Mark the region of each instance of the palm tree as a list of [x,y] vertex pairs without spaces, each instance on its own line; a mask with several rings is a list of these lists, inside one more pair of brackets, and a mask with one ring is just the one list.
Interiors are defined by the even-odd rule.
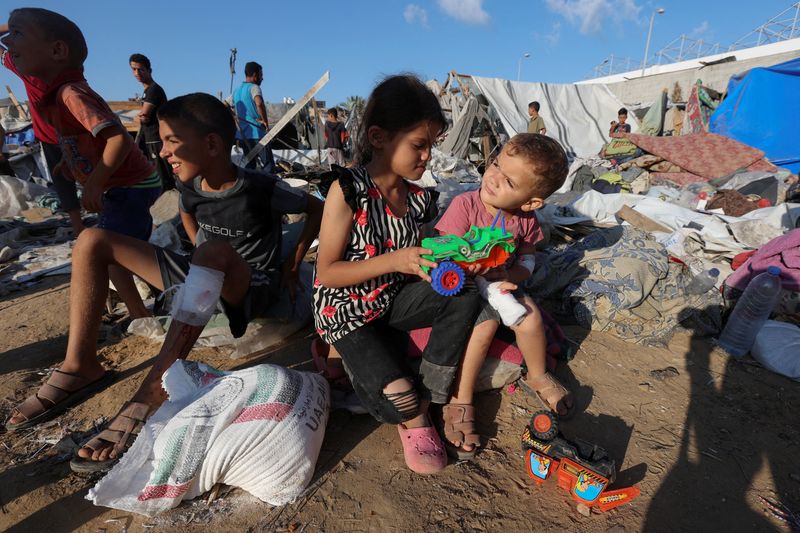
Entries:
[[354,95],[355,96],[350,96],[342,103],[338,106],[345,108],[350,115],[354,113],[359,115],[363,112],[366,103],[364,98],[360,96]]

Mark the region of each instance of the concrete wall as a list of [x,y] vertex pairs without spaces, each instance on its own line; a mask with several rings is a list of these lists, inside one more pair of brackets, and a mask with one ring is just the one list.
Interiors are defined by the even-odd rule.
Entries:
[[[768,56],[747,59],[703,67],[646,76],[613,83],[606,83],[607,87],[623,102],[627,105],[648,104],[657,98],[662,90],[666,89],[670,95],[676,82],[680,85],[684,101],[688,98],[693,84],[699,79],[707,86],[721,92],[725,91],[730,77],[755,67],[772,66],[795,58],[800,57],[800,49]],[[728,55],[736,55],[735,51]]]

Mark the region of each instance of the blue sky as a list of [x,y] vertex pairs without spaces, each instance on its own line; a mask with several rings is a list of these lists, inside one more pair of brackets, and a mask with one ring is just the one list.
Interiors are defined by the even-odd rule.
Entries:
[[[83,30],[90,49],[85,71],[90,84],[108,100],[124,100],[142,90],[127,68],[129,54],[140,51],[152,58],[155,78],[171,97],[195,91],[229,93],[229,48],[238,48],[236,83],[242,81],[244,62],[254,59],[265,67],[264,95],[268,101],[279,101],[285,96],[299,97],[329,68],[332,79],[317,98],[336,105],[352,94],[367,96],[375,82],[383,75],[406,70],[443,81],[450,70],[483,76],[516,79],[520,57],[527,52],[532,56],[522,62],[522,80],[566,83],[582,79],[609,54],[642,58],[650,14],[659,6],[667,12],[657,17],[651,45],[651,54],[682,33],[727,45],[790,6],[791,0],[728,1],[724,0],[662,0],[416,0],[264,1],[237,0],[232,2],[128,0],[32,1],[23,5],[4,1],[4,7],[39,6],[58,11],[75,21]],[[7,70],[0,69],[0,80],[24,99],[23,85]]]

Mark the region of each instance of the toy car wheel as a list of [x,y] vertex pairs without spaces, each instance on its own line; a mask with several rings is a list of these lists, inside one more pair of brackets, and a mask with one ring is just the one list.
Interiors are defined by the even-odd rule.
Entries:
[[450,261],[446,261],[439,264],[431,273],[432,280],[431,285],[439,294],[446,296],[452,296],[456,294],[463,288],[465,281],[465,275],[462,269],[456,264]]
[[541,410],[534,413],[531,418],[529,425],[531,436],[535,439],[545,442],[549,442],[557,436],[558,432],[558,424],[556,416],[551,411]]

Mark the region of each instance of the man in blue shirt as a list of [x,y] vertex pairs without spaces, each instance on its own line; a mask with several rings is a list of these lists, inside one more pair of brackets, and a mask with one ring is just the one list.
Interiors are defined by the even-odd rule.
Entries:
[[[255,62],[248,62],[245,66],[245,81],[233,92],[232,99],[239,126],[237,134],[237,140],[246,155],[268,131],[269,127],[265,104],[261,90],[260,85],[263,80],[263,70],[261,65]],[[270,145],[268,145],[258,157],[253,159],[247,166],[251,168],[256,168],[256,161],[260,160],[263,171],[273,172],[275,165]]]

